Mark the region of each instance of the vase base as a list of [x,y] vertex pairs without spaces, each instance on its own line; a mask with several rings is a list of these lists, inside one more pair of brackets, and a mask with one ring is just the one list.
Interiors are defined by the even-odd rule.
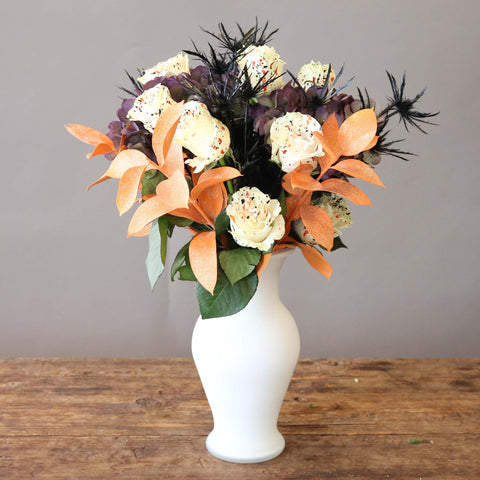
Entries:
[[247,451],[236,446],[229,446],[227,441],[216,434],[215,430],[208,435],[206,442],[206,448],[212,455],[222,460],[234,463],[258,463],[270,460],[281,454],[285,447],[285,441],[283,436],[277,431],[273,438],[268,441],[268,444],[253,448],[250,444]]

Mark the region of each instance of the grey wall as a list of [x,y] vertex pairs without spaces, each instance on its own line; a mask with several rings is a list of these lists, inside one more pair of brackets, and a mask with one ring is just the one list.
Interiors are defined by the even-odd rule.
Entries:
[[[63,123],[81,123],[103,130],[114,115],[121,95],[114,85],[127,84],[123,68],[148,67],[190,46],[190,37],[205,45],[205,38],[198,25],[214,29],[218,21],[251,25],[256,15],[281,28],[273,44],[293,72],[312,59],[346,65],[346,78],[355,74],[357,86],[365,86],[381,101],[388,92],[385,68],[397,74],[408,71],[408,91],[413,94],[427,84],[424,109],[441,109],[440,126],[430,129],[431,135],[411,134],[406,145],[420,156],[409,163],[386,157],[377,170],[387,189],[362,184],[374,207],[353,207],[354,225],[343,236],[350,249],[329,256],[335,272],[329,282],[310,268],[298,252],[288,259],[283,271],[282,296],[297,318],[302,338],[302,356],[479,357],[480,351],[479,309],[480,305],[478,185],[479,180],[478,3],[473,1],[295,1],[135,1],[56,1],[2,3],[0,21],[2,178],[0,200],[0,356],[189,356],[191,332],[198,312],[192,284],[161,280],[155,293],[150,293],[144,266],[147,239],[126,239],[127,217],[118,218],[115,206],[116,182],[102,184],[86,194],[86,186],[107,168],[103,157],[84,159],[89,147],[71,138],[63,129]],[[182,231],[172,242],[169,257],[186,241],[188,235]]]

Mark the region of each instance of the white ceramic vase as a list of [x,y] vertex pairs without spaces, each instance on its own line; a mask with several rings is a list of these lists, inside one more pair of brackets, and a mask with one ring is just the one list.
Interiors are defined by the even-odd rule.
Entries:
[[213,414],[214,428],[207,438],[206,447],[211,454],[223,460],[240,463],[254,463],[269,460],[279,455],[285,447],[285,441],[277,428],[278,415],[299,356],[300,348],[299,333],[294,319],[281,301],[279,295],[279,280],[281,268],[286,258],[294,250],[286,249],[273,254],[267,266],[260,276],[257,291],[245,309],[231,316],[209,319],[198,318],[192,337],[192,354],[209,403]]

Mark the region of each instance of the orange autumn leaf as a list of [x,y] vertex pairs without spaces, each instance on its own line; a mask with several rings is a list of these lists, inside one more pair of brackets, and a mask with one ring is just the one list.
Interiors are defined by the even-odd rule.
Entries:
[[114,149],[112,144],[112,146],[102,143],[100,145],[99,143],[91,153],[87,154],[86,158],[91,158],[91,157],[105,154],[110,153],[116,153],[115,147]]
[[120,180],[119,185],[116,202],[119,213],[121,215],[130,209],[135,202],[139,188],[140,181],[148,165],[143,165],[141,166],[133,167],[126,171]]
[[104,175],[112,178],[116,178],[120,179],[128,169],[139,166],[145,166],[158,169],[158,166],[152,162],[144,153],[134,149],[126,149],[119,153],[111,163],[110,166]]
[[341,156],[341,148],[338,137],[339,129],[337,120],[335,114],[332,114],[324,123],[321,128],[321,134],[315,133],[316,137],[322,145],[326,152],[332,159],[334,161]]
[[204,224],[209,219],[204,219],[202,215],[194,208],[190,204],[187,208],[179,208],[171,211],[170,214],[178,217],[182,217],[193,221],[200,224]]
[[165,162],[176,131],[176,129],[184,109],[183,101],[181,102],[170,106],[163,111],[158,120],[155,127],[152,138],[152,147],[156,157],[158,165],[162,167]]
[[256,271],[258,278],[260,275],[264,270],[268,264],[271,258],[272,253],[266,253],[268,254],[263,254],[259,262],[256,267]]
[[199,283],[208,291],[213,295],[217,279],[217,259],[216,236],[215,231],[209,231],[207,232],[200,232],[192,239],[189,248],[189,258],[192,270]]
[[198,197],[197,202],[203,212],[207,215],[210,222],[213,225],[217,216],[222,210],[224,207],[224,203],[226,191],[224,184],[220,183],[221,184],[216,184],[202,191]]
[[330,277],[332,272],[332,268],[330,264],[324,258],[319,251],[314,248],[299,242],[297,244],[301,250],[304,257],[311,266],[320,273],[324,275],[328,280]]
[[159,183],[156,189],[156,195],[146,201],[137,209],[130,222],[128,229],[128,235],[129,237],[140,230],[149,223],[160,217],[176,209],[188,207],[189,193],[189,188],[185,178],[180,172],[176,171],[170,178]]
[[79,140],[91,145],[105,144],[111,147],[115,151],[114,145],[112,140],[106,135],[96,130],[89,127],[77,124],[68,124],[64,126],[70,134]]
[[286,198],[287,210],[287,214],[286,216],[290,222],[291,221],[298,219],[300,215],[299,210],[302,205],[306,205],[310,204],[312,193],[307,191],[302,195],[298,195],[290,196]]
[[331,219],[324,209],[318,206],[310,205],[303,205],[300,210],[300,216],[307,230],[318,243],[330,251],[333,246],[334,234],[334,228]]
[[318,191],[322,190],[320,183],[310,175],[302,172],[293,172],[291,179],[291,185],[295,188],[300,188],[304,190],[313,191]]
[[314,167],[310,164],[306,164],[300,163],[297,167],[284,175],[283,174],[282,183],[283,189],[292,195],[297,195],[302,193],[302,190],[292,185],[292,179],[293,175],[300,172],[305,174],[310,175]]
[[97,180],[89,185],[87,188],[87,191],[91,189],[90,188],[98,184],[110,179],[112,177],[108,176],[103,176]]
[[321,182],[322,190],[337,194],[344,197],[349,200],[359,205],[367,205],[371,206],[371,203],[367,196],[359,189],[350,183],[344,180],[338,179],[329,179]]
[[346,119],[342,124],[338,132],[338,140],[341,147],[342,155],[345,156],[355,155],[366,150],[371,143],[375,136],[377,128],[377,118],[373,109],[363,109],[358,111]]
[[349,175],[380,186],[384,186],[380,179],[373,169],[365,163],[359,160],[353,159],[347,159],[339,162],[331,168]]
[[238,170],[232,167],[221,167],[209,170],[202,173],[198,180],[196,185],[191,192],[191,196],[193,200],[197,199],[201,193],[201,192],[215,184],[222,183],[229,180],[236,178],[243,175]]
[[142,228],[141,230],[131,236],[140,237],[144,237],[149,235],[151,229],[152,223],[151,223]]
[[171,142],[171,144],[167,155],[164,164],[159,168],[167,177],[171,177],[175,171],[179,171],[184,174],[184,163],[182,146],[176,142]]

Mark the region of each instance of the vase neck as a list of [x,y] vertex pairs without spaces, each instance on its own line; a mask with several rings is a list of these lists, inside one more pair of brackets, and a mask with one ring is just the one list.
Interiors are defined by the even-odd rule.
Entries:
[[262,273],[260,273],[257,290],[255,296],[259,297],[265,294],[271,296],[279,297],[279,286],[280,272],[285,260],[294,250],[289,248],[276,252],[272,253],[269,261]]

